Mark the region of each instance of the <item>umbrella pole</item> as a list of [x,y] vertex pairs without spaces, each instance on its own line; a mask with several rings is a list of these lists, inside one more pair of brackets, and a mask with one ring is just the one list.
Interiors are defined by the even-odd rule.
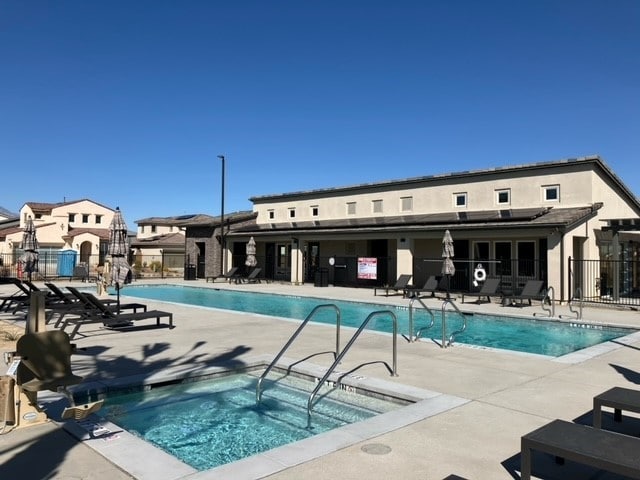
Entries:
[[119,315],[120,313],[120,289],[119,282],[116,282],[117,303],[117,305],[116,314]]

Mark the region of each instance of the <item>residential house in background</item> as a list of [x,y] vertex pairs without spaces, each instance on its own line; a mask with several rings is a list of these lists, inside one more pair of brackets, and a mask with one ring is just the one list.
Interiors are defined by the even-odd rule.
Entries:
[[0,230],[0,240],[3,240],[2,251],[4,267],[17,269],[12,274],[19,276],[19,259],[22,254],[21,243],[25,224],[28,218],[32,218],[35,226],[39,247],[39,270],[43,276],[71,276],[76,265],[83,262],[89,268],[95,268],[102,263],[106,254],[109,236],[108,228],[115,210],[88,199],[55,203],[26,202],[20,210],[16,227]]
[[184,219],[193,217],[193,215],[184,215],[169,217],[152,217],[134,221],[137,225],[137,237],[130,242],[133,250],[133,266],[137,276],[154,277],[171,277],[182,276],[185,263],[185,228],[182,224]]

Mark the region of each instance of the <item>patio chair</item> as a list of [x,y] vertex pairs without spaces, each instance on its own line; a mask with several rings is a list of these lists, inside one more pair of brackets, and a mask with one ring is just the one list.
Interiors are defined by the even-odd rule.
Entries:
[[430,296],[434,296],[435,292],[438,288],[439,284],[438,280],[436,276],[432,275],[427,280],[423,286],[414,286],[408,285],[404,290],[404,296],[411,298],[418,296],[419,297],[423,293],[430,293]]
[[472,296],[477,297],[476,303],[481,303],[481,300],[485,297],[487,298],[487,302],[491,304],[491,296],[495,296],[499,294],[498,292],[500,287],[501,280],[498,278],[490,278],[486,279],[480,290],[477,292],[463,293],[461,298],[461,302],[464,303],[465,296]]
[[510,304],[513,305],[522,306],[524,301],[527,301],[529,305],[532,305],[532,300],[542,300],[543,296],[542,290],[545,282],[538,280],[528,280],[522,290],[520,294],[514,295],[503,296],[502,305]]
[[5,295],[0,297],[1,302],[0,305],[0,311],[6,311],[14,307],[16,303],[19,304],[22,302],[27,301],[30,297],[31,292],[22,282],[22,281],[16,278],[8,278],[3,280],[3,284],[10,284],[15,285],[19,290],[10,295]]
[[[146,305],[138,304],[143,306],[145,310],[140,312],[126,313],[118,313],[112,305],[105,305],[100,299],[89,293],[83,293],[74,288],[74,294],[79,296],[88,307],[84,310],[78,310],[74,312],[74,316],[67,318],[62,324],[60,328],[64,330],[72,323],[74,326],[70,334],[70,338],[74,338],[81,326],[86,324],[101,323],[108,328],[120,329],[134,326],[134,322],[142,320],[156,319],[156,327],[164,326],[160,323],[161,318],[168,318],[170,329],[174,328],[173,321],[173,313],[159,310],[146,310]],[[133,304],[125,304],[133,308]],[[72,287],[66,287],[71,291]]]
[[391,286],[386,286],[374,288],[374,296],[376,296],[379,289],[380,291],[384,290],[385,296],[389,296],[390,291],[396,292],[394,294],[402,293],[404,295],[405,290],[408,286],[411,279],[412,275],[406,274],[401,274],[396,281],[395,285]]

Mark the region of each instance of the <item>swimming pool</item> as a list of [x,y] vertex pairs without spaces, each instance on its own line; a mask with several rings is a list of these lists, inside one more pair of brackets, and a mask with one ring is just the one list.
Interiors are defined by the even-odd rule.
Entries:
[[[492,315],[475,313],[467,315],[467,329],[455,337],[455,342],[476,346],[509,350],[557,357],[633,333],[632,329],[608,327],[578,322],[561,322],[550,320]],[[396,314],[400,333],[408,334],[409,312],[407,307],[402,307],[315,298],[174,285],[146,285],[142,286],[129,286],[126,291],[127,296],[267,315],[302,320],[320,303],[333,303],[341,310],[341,325],[357,328],[372,311],[391,310]],[[372,319],[367,328],[383,332],[392,332],[392,326],[388,318]],[[459,329],[463,322],[459,315],[447,312],[447,335]],[[442,338],[440,312],[436,312],[437,318],[434,326],[425,332],[422,336],[438,339]],[[431,320],[423,310],[416,310],[414,317],[414,329],[426,327]],[[319,312],[314,321],[335,324],[335,315],[331,312]]]
[[306,402],[315,384],[300,377],[277,375],[266,381],[262,400],[257,404],[255,395],[257,376],[251,373],[236,373],[213,379],[142,389],[136,393],[109,394],[100,413],[106,419],[166,451],[199,471],[206,470],[347,425],[399,408],[402,404],[359,394],[348,388],[323,389],[324,396],[313,411],[311,428],[307,428]]
[[[87,445],[139,480],[192,478],[225,479],[229,478],[258,479],[393,431],[468,403],[468,399],[361,375],[336,372],[335,380],[340,374],[342,388],[334,389],[329,397],[323,396],[313,410],[312,435],[300,440],[291,439],[288,432],[306,430],[307,414],[305,405],[310,389],[327,368],[308,362],[299,363],[293,370],[287,361],[277,365],[267,378],[268,384],[263,393],[263,401],[271,404],[256,424],[247,423],[249,415],[258,418],[261,407],[256,406],[255,381],[267,366],[264,359],[247,358],[243,369],[220,366],[190,371],[180,368],[173,371],[164,369],[149,376],[134,376],[100,381],[91,385],[84,394],[96,399],[105,398],[105,406],[91,419],[79,422],[65,422],[64,428]],[[284,412],[284,439],[276,442],[282,446],[272,448],[258,437],[257,443],[262,445],[257,451],[246,440],[251,437],[251,429],[270,437],[272,433],[265,433],[263,424]],[[222,410],[237,411],[239,432],[232,421],[212,419]],[[175,456],[173,450],[181,450],[187,453],[185,460],[193,464],[189,465]],[[284,398],[273,383],[286,381]],[[212,434],[216,422],[222,424],[226,432]],[[232,442],[226,444],[217,436],[231,433]],[[238,386],[250,386],[244,394],[231,391]],[[340,413],[335,403],[347,404],[346,413]],[[289,398],[291,380],[294,386],[293,400]],[[336,427],[326,431],[321,422]],[[166,443],[161,447],[153,445],[159,441]],[[152,437],[153,443],[144,439],[145,435]],[[328,400],[335,404],[322,406]],[[301,400],[303,408],[295,407]],[[75,400],[87,400],[80,395]],[[223,464],[213,458],[220,457]]]

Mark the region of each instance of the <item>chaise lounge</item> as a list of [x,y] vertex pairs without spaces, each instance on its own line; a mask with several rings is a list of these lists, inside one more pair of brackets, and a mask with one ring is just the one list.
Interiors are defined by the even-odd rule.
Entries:
[[528,280],[520,293],[511,295],[503,296],[502,304],[503,306],[508,304],[512,305],[523,306],[525,300],[530,305],[532,305],[532,300],[543,300],[543,291],[544,282],[540,280]]
[[96,323],[102,323],[106,328],[120,329],[132,327],[134,322],[142,320],[156,319],[156,327],[164,326],[160,323],[161,318],[168,318],[170,329],[174,328],[173,321],[173,314],[169,312],[157,310],[146,310],[141,312],[127,313],[119,313],[109,306],[104,304],[97,298],[91,294],[86,294],[76,290],[74,294],[79,295],[91,308],[74,311],[72,316],[65,319],[60,328],[64,331],[69,325],[73,324],[73,328],[69,336],[72,340],[82,325]]
[[491,296],[495,296],[499,295],[498,291],[499,291],[501,280],[498,278],[488,278],[484,283],[481,288],[478,292],[463,293],[461,298],[461,302],[464,303],[465,296],[470,297],[477,297],[476,303],[481,303],[482,299],[486,297],[488,303],[491,303]]
[[395,285],[391,286],[386,286],[374,288],[374,296],[378,295],[378,290],[385,292],[384,296],[389,296],[391,291],[396,292],[393,294],[398,294],[402,292],[403,296],[405,294],[405,290],[408,286],[411,279],[412,275],[406,274],[401,274],[396,281]]

